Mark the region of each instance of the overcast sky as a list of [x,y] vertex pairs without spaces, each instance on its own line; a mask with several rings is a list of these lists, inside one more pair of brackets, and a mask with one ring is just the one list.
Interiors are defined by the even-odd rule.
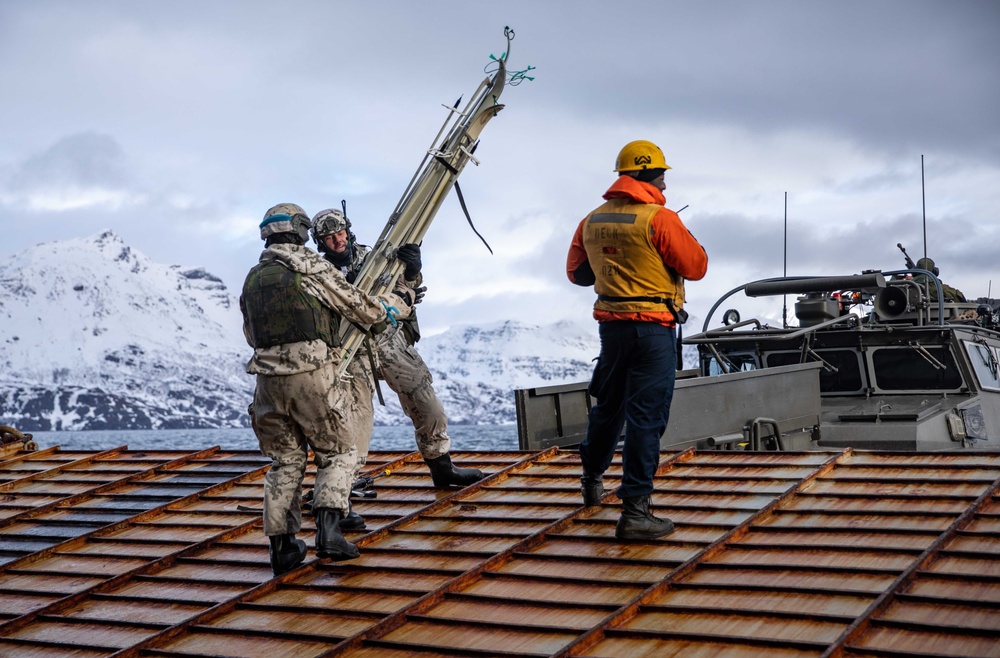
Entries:
[[495,251],[492,257],[469,228],[454,193],[446,200],[423,244],[427,292],[420,318],[426,334],[454,325],[508,319],[539,323],[589,318],[594,294],[565,279],[565,256],[573,230],[614,180],[614,157],[626,142],[643,138],[661,145],[669,165],[666,198],[710,254],[707,278],[688,285],[688,309],[701,319],[720,295],[750,280],[783,274],[784,195],[787,191],[788,274],[842,274],[903,267],[900,241],[915,260],[923,254],[922,155],[924,159],[928,250],[944,279],[971,297],[1000,294],[1000,6],[997,0],[899,0],[642,2],[592,1],[475,3],[464,1],[297,2],[207,1],[0,1],[0,223],[6,260],[35,244],[111,230],[156,262],[204,267],[222,278],[236,295],[261,249],[257,226],[268,206],[295,201],[312,215],[345,199],[359,240],[373,243],[447,114],[441,106],[474,92],[492,55],[505,51],[504,25],[516,31],[507,66],[535,77],[503,92],[504,110],[485,128],[476,157],[459,179],[474,222]]

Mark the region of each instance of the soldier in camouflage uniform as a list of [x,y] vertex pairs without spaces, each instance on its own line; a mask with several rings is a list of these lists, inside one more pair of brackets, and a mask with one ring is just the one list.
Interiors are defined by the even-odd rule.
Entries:
[[[447,433],[447,415],[432,386],[432,375],[414,346],[419,337],[419,330],[414,312],[397,326],[386,326],[375,338],[379,374],[398,396],[402,408],[413,423],[418,450],[430,469],[435,486],[446,487],[454,485],[465,486],[484,478],[482,470],[454,467],[450,455],[450,439]],[[314,217],[312,234],[319,251],[353,283],[370,251],[369,247],[357,243],[348,218],[339,210],[327,208]],[[407,286],[416,290],[415,303],[419,303],[426,288],[422,286],[421,263],[419,245],[407,244],[398,248],[397,257],[407,265],[402,276]],[[359,463],[364,463],[370,442],[370,431],[368,436],[358,441]]]
[[[307,452],[312,448],[316,465],[313,506],[316,529],[316,550],[318,558],[347,559],[359,556],[358,548],[343,537],[337,524],[350,511],[348,499],[357,461],[352,427],[364,421],[365,408],[336,376],[339,319],[369,324],[385,321],[391,312],[405,318],[410,312],[414,292],[401,287],[393,294],[377,297],[363,294],[306,244],[311,221],[299,206],[285,203],[269,208],[259,228],[266,247],[258,264],[248,273],[240,299],[246,338],[255,351],[247,365],[247,372],[256,375],[256,387],[249,415],[262,452],[274,461],[265,478],[263,518],[265,534],[269,537],[271,567],[276,576],[289,571],[305,560],[306,544],[294,536],[301,530],[300,490],[306,468]],[[350,376],[367,381],[370,376],[358,363],[347,370]]]
[[[944,302],[967,302],[966,298],[961,291],[945,283],[939,279],[942,290]],[[926,270],[933,273],[935,276],[939,276],[939,270],[932,259],[924,257],[919,259],[916,264],[916,268]],[[921,284],[929,284],[929,292],[931,301],[937,301],[937,287],[924,275],[917,275],[913,279]]]

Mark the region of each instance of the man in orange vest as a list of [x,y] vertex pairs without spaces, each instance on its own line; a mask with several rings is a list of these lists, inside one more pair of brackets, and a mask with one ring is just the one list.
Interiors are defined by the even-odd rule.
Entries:
[[601,350],[588,393],[597,400],[590,413],[587,434],[579,449],[584,472],[581,478],[584,505],[598,505],[603,495],[602,475],[611,463],[624,425],[623,476],[617,494],[624,506],[615,531],[618,539],[653,539],[673,532],[673,522],[655,517],[649,510],[654,475],[659,463],[659,442],[668,422],[677,364],[676,325],[684,322],[684,279],[699,280],[707,273],[707,256],[704,249],[685,227],[676,212],[664,208],[664,173],[669,169],[662,152],[654,143],[642,140],[629,143],[619,153],[616,167],[619,177],[602,197],[607,201],[583,218],[574,235],[566,262],[569,281],[582,286],[593,285],[598,296],[593,315],[599,323]]

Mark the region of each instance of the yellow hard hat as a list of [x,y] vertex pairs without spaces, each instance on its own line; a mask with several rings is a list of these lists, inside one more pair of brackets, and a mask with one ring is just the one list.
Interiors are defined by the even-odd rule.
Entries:
[[615,171],[621,172],[639,171],[649,169],[670,169],[671,167],[665,163],[664,155],[660,148],[651,142],[644,140],[638,140],[629,143],[623,147],[618,156]]

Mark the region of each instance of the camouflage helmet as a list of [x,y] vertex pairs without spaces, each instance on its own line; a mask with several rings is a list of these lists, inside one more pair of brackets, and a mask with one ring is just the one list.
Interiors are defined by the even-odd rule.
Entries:
[[918,259],[915,265],[916,269],[921,269],[926,270],[931,272],[935,275],[939,275],[939,271],[932,259],[925,257]]
[[272,207],[266,212],[263,221],[259,224],[261,239],[265,240],[272,235],[280,233],[296,233],[304,245],[308,238],[308,233],[311,226],[310,220],[305,212],[300,206],[290,203],[281,203]]
[[318,246],[322,246],[324,237],[340,231],[345,230],[350,234],[351,225],[350,221],[341,210],[331,208],[323,210],[316,214],[313,219],[312,237]]

